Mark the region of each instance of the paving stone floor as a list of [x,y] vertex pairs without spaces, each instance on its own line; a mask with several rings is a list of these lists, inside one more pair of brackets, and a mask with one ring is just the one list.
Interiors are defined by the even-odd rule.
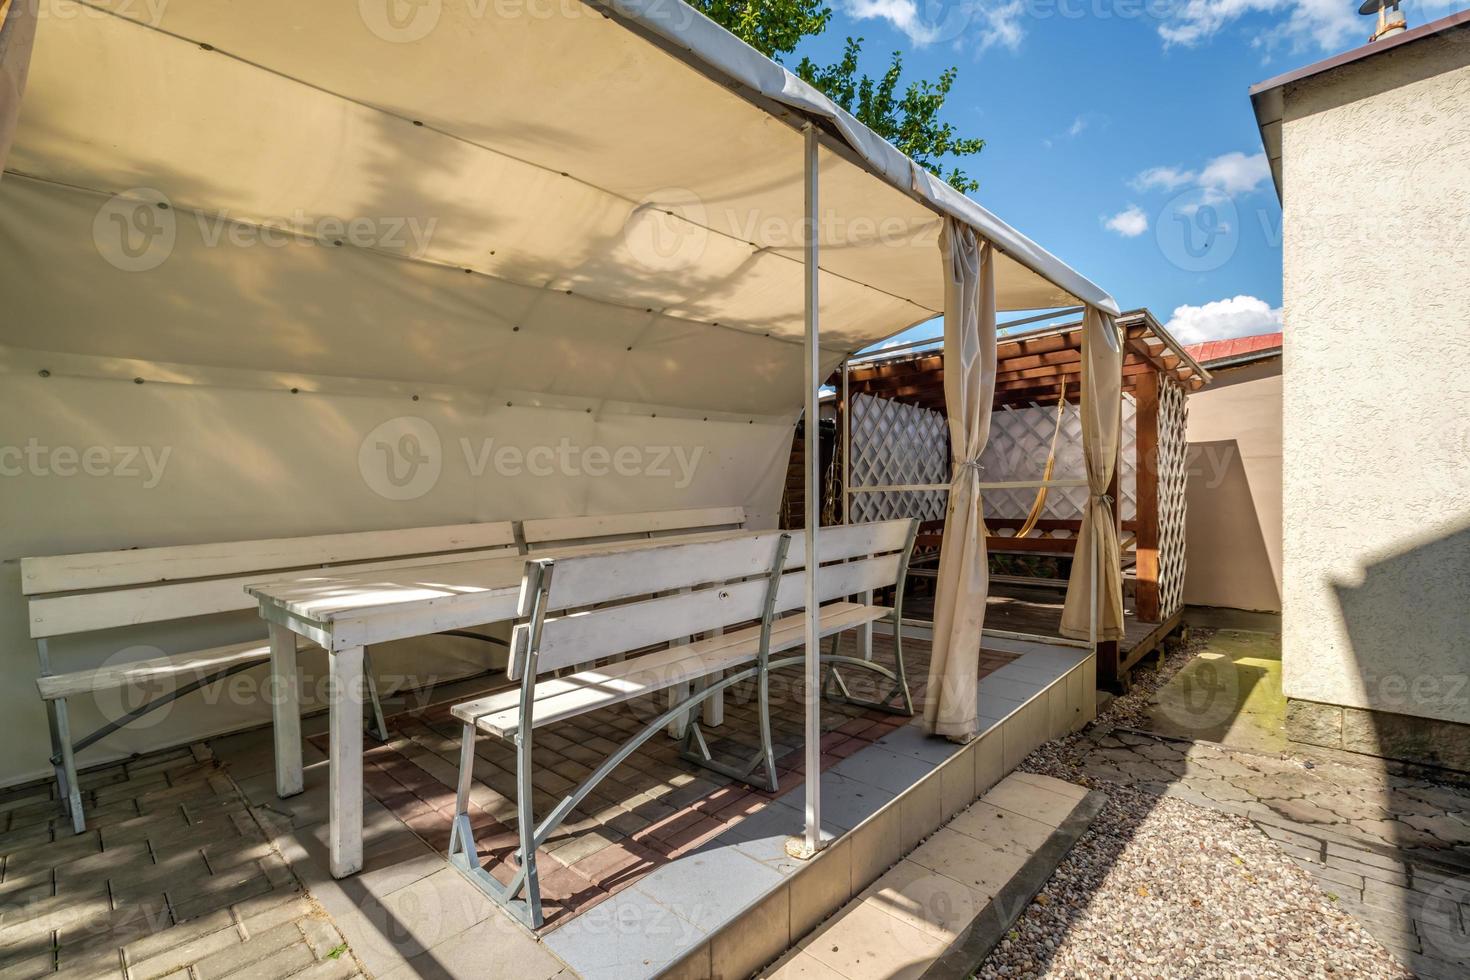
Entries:
[[[1295,745],[1281,753],[1152,734],[1104,719],[1056,750],[1073,762],[1079,775],[1099,787],[1122,784],[1247,818],[1268,835],[1408,967],[1423,977],[1470,977],[1470,786],[1451,781],[1451,775],[1348,754],[1313,750]],[[1133,713],[1129,725],[1147,726],[1148,711]],[[1203,714],[1215,712],[1207,697],[1193,702]]]
[[[358,976],[501,975],[529,978],[570,975],[556,958],[530,939],[442,861],[457,774],[459,728],[448,716],[448,704],[474,697],[487,686],[482,682],[456,689],[450,702],[392,717],[390,741],[366,748],[368,865],[359,876],[336,883],[323,873],[326,757],[315,744],[325,726],[321,718],[307,718],[307,792],[286,801],[275,798],[270,732],[262,729],[91,770],[82,775],[88,830],[74,837],[47,781],[0,794],[0,980],[50,976],[190,980],[219,977],[320,980]],[[678,758],[678,742],[657,736],[632,756],[542,851],[542,881],[550,928],[632,884],[768,804],[773,799]],[[537,732],[537,807],[540,814],[648,717],[651,705],[630,704]],[[481,738],[474,798],[481,841],[502,871],[512,838],[513,760],[505,744]],[[823,768],[835,765],[910,719],[828,703],[824,708]],[[795,668],[776,678],[773,717],[781,793],[800,783],[803,700]],[[754,705],[738,691],[727,700],[725,725],[709,731],[718,753],[754,744]],[[907,665],[916,702],[922,703],[928,644],[913,643]],[[1008,654],[984,654],[981,675],[1014,659]],[[485,948],[519,953],[487,961]],[[854,676],[854,695],[873,693]],[[892,656],[881,637],[876,655]]]
[[[553,930],[768,805],[801,782],[804,703],[799,667],[775,671],[772,680],[772,725],[779,780],[776,792],[758,791],[680,758],[678,741],[660,736],[647,741],[588,797],[537,855],[546,931]],[[364,782],[369,793],[440,855],[447,853],[462,730],[447,703],[390,718],[387,743],[368,742]],[[656,713],[653,701],[641,699],[537,730],[534,744],[536,813],[545,814],[627,738],[639,731]],[[515,757],[512,744],[483,736],[477,741],[475,783],[471,796],[477,848],[495,877],[506,882],[515,871],[509,857],[516,848]],[[907,717],[826,701],[823,705],[822,769],[828,769],[912,720]],[[731,761],[754,752],[758,727],[753,692],[737,687],[726,700],[724,725],[707,730],[715,755]],[[906,643],[907,671],[915,704],[922,704],[928,667],[928,644]],[[877,694],[876,675],[850,670],[846,675],[854,697],[872,698]],[[1010,654],[984,652],[980,677],[1014,659]],[[893,666],[891,640],[875,636],[875,660]],[[855,636],[847,636],[845,654],[855,652]],[[325,735],[313,740],[324,751]]]
[[204,745],[195,745],[89,771],[81,776],[87,831],[74,836],[54,797],[54,784],[35,784],[0,793],[0,979],[19,980],[42,976],[188,980],[215,978],[338,980],[360,975],[360,966],[325,913],[312,901],[257,823],[235,784]]

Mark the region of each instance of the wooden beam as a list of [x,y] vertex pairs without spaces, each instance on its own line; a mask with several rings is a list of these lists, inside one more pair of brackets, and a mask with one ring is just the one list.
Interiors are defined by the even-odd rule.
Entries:
[[1138,379],[1135,390],[1136,412],[1136,488],[1137,520],[1135,614],[1140,621],[1154,623],[1161,622],[1161,606],[1159,589],[1158,462],[1158,427],[1160,376],[1156,373]]

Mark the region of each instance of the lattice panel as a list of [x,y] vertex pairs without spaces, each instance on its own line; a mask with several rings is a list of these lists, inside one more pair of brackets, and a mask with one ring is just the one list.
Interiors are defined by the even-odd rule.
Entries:
[[1166,378],[1162,378],[1159,393],[1158,428],[1158,464],[1159,590],[1161,611],[1165,620],[1182,607],[1186,566],[1185,538],[1187,465],[1187,431],[1188,403],[1186,389]]
[[[1056,423],[1056,406],[1034,404],[1024,408],[1005,408],[993,414],[989,440],[982,456],[983,479],[986,483],[1042,479]],[[1122,469],[1120,484],[1122,519],[1133,520],[1136,514],[1136,407],[1131,396],[1124,396],[1120,454]],[[1069,404],[1065,407],[1053,479],[1082,479],[1086,477],[1082,451],[1080,405]],[[1020,519],[1028,515],[1037,491],[1029,489],[989,490],[983,496],[986,517]],[[1080,520],[1089,493],[1085,487],[1051,488],[1044,506],[1043,519]],[[1071,536],[1065,530],[1055,536]]]
[[[950,453],[946,418],[941,413],[887,399],[857,393],[851,401],[851,479],[853,487],[927,484],[947,484],[950,479]],[[944,491],[910,491],[900,492],[852,494],[851,519],[854,523],[899,518],[941,520],[945,517],[946,495]]]

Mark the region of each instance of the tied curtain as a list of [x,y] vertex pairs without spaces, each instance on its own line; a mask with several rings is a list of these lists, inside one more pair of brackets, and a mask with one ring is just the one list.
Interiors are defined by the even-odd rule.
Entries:
[[34,0],[0,0],[0,174],[2,174],[13,139],[19,115],[21,98],[25,85],[36,27],[36,5]]
[[992,245],[980,241],[971,227],[946,218],[940,242],[945,280],[944,323],[944,383],[952,457],[952,475],[936,589],[932,651],[924,716],[925,730],[960,741],[972,738],[978,730],[978,659],[988,588],[988,559],[982,520],[979,460],[988,440],[996,381],[996,306]]
[[[1066,637],[1085,640],[1091,637],[1093,577],[1098,581],[1097,641],[1121,640],[1124,620],[1118,532],[1113,501],[1108,493],[1116,465],[1120,439],[1123,353],[1121,338],[1114,318],[1090,306],[1084,316],[1082,347],[1081,421],[1089,499],[1082,518],[1062,617],[1061,632]],[[1090,561],[1095,541],[1096,565]]]

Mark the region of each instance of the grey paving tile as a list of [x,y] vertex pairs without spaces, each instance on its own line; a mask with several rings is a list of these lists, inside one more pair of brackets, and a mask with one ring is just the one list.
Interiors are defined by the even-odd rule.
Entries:
[[978,711],[982,716],[991,717],[1007,720],[1022,707],[1022,700],[1007,697],[987,692],[983,678],[981,684],[981,692],[978,699]]
[[946,739],[926,735],[918,724],[909,724],[896,729],[878,740],[875,744],[897,754],[910,756],[936,765],[945,761],[961,749],[962,747]]
[[551,951],[502,914],[498,913],[410,959],[401,967],[380,976],[378,980],[445,980],[474,977],[478,980],[551,980],[567,967]]
[[1043,691],[1049,682],[1043,682],[1013,676],[1005,677],[992,674],[982,679],[981,686],[982,693],[1021,702],[1025,702]]
[[1005,678],[1038,681],[1044,686],[1065,675],[1071,668],[1059,662],[1028,661],[1024,658],[1004,665],[990,674],[987,678]]
[[661,868],[640,881],[634,888],[688,920],[705,932],[713,932],[762,896],[780,885],[784,879],[781,873],[735,848],[723,848],[686,855]]
[[843,760],[829,770],[841,776],[872,784],[895,794],[902,792],[934,769],[935,763],[910,755],[900,755],[881,745],[873,745]]
[[[897,794],[871,784],[844,777],[829,770],[821,775],[821,813],[823,825],[829,824],[842,830],[850,830],[877,811],[885,804],[895,798]],[[804,813],[805,803],[805,784],[777,799],[777,804]]]
[[584,913],[545,938],[545,945],[579,975],[600,980],[640,980],[657,974],[660,969],[706,938],[707,934],[693,923],[634,888],[630,888]]

